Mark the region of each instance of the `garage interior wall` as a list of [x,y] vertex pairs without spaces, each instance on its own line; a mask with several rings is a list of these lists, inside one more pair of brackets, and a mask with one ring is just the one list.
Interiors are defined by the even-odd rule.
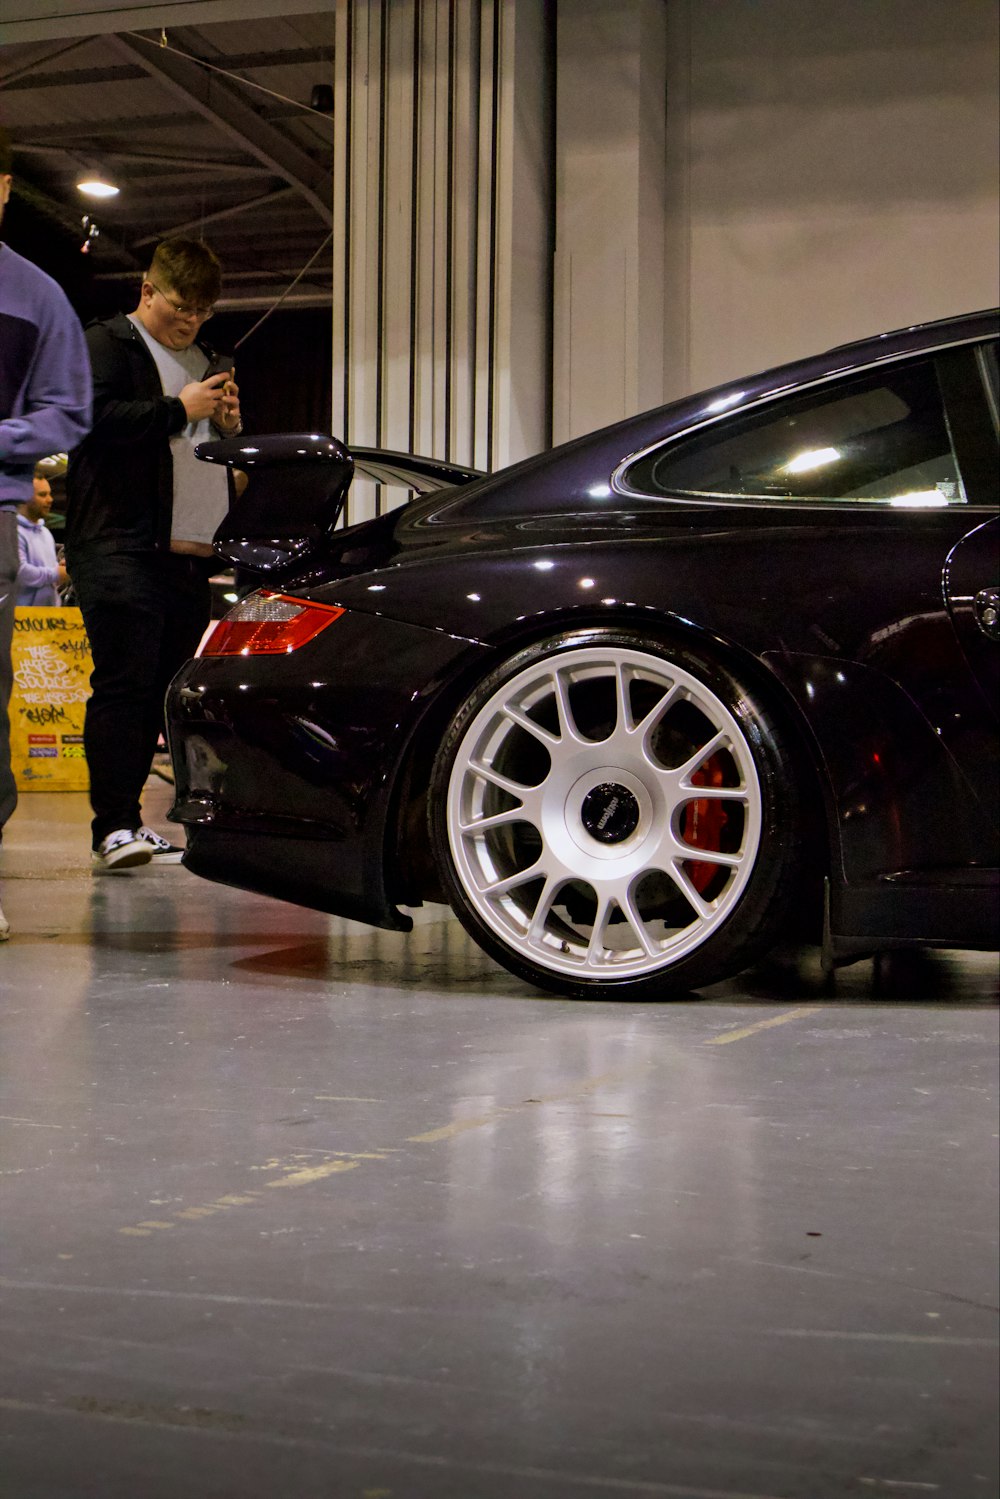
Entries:
[[[551,275],[550,220],[549,29],[541,0],[338,0],[335,10],[334,145],[333,431],[354,443],[422,453],[492,469],[548,445]],[[356,482],[351,491],[350,521],[361,520],[399,497]]]
[[667,0],[668,190],[666,396],[672,398],[807,353],[884,330],[998,304],[1000,255],[998,172],[999,8],[993,0],[806,0]]
[[663,402],[664,382],[663,308],[665,257],[666,0],[576,0],[558,7],[556,49],[555,209],[553,411],[553,438],[557,443]]

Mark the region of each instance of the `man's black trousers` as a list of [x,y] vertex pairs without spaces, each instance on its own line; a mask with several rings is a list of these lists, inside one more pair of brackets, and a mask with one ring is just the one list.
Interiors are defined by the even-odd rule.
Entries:
[[163,704],[167,686],[182,664],[193,656],[212,612],[208,577],[217,565],[214,560],[169,553],[99,552],[86,547],[67,555],[67,563],[90,643],[93,662],[92,691],[85,713],[84,742],[89,774],[94,849],[112,831],[141,827],[141,796],[163,726]]

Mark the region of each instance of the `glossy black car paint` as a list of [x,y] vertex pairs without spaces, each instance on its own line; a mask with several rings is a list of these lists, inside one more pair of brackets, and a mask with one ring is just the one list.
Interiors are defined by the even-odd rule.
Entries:
[[[621,492],[620,474],[629,455],[702,422],[724,423],[709,393],[596,433],[495,475],[425,496],[368,524],[332,533],[346,487],[339,479],[309,556],[274,569],[266,586],[347,610],[338,621],[291,657],[204,657],[182,670],[167,701],[177,789],[176,818],[188,825],[187,867],[211,878],[391,927],[409,925],[396,907],[439,895],[426,850],[422,800],[433,756],[451,717],[488,669],[531,640],[597,625],[626,626],[663,643],[688,643],[732,668],[761,694],[786,728],[813,804],[810,862],[829,882],[828,937],[845,952],[910,942],[992,947],[996,942],[998,648],[975,617],[974,596],[997,578],[996,468],[981,451],[966,455],[972,505],[926,511],[651,498]],[[923,350],[969,346],[997,334],[996,316],[984,314],[869,341],[742,382],[743,408],[751,401]],[[232,444],[216,444],[216,461],[235,461]]]

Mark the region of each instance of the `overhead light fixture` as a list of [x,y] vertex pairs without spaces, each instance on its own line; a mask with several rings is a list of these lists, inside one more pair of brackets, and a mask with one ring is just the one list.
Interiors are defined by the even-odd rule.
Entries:
[[89,197],[96,199],[106,199],[118,195],[120,189],[112,183],[99,171],[88,171],[79,178],[76,184],[77,190]]

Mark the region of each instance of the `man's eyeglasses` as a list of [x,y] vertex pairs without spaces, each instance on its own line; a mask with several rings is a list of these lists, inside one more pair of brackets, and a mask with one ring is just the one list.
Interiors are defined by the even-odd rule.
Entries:
[[209,320],[214,315],[214,305],[202,306],[177,303],[153,283],[149,281],[148,283],[165,301],[177,317],[185,319],[194,318],[202,322]]

